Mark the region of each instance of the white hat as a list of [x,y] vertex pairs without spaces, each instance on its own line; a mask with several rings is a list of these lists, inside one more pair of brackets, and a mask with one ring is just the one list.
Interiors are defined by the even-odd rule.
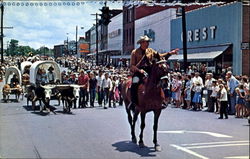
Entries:
[[142,36],[140,36],[140,38],[137,42],[137,44],[139,44],[144,41],[152,41],[152,39],[151,39],[146,35]]

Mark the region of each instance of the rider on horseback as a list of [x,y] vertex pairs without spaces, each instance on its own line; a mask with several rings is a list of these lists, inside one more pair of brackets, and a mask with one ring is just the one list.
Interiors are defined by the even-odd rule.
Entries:
[[178,49],[176,49],[170,52],[160,54],[156,51],[151,48],[148,48],[149,44],[149,43],[151,40],[148,36],[144,35],[146,36],[141,36],[139,40],[138,39],[137,44],[140,44],[140,47],[132,51],[131,56],[130,71],[131,71],[133,75],[131,89],[131,103],[129,104],[129,108],[133,110],[134,110],[136,105],[138,105],[138,93],[137,95],[138,88],[141,83],[143,83],[143,78],[144,78],[150,74],[150,67],[155,59],[159,60],[163,57],[167,58],[166,59],[170,56],[178,53]]

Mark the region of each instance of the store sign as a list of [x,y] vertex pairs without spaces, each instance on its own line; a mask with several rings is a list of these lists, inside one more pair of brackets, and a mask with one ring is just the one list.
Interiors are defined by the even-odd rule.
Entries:
[[241,45],[241,49],[244,50],[249,50],[250,46],[250,43],[248,42],[242,42]]
[[153,43],[155,40],[155,32],[151,29],[147,30],[149,31],[145,30],[144,31],[144,35],[147,35],[150,39],[151,37]]
[[[187,32],[187,41],[189,42],[198,41],[202,40],[215,39],[216,35],[216,31],[217,27],[215,26],[211,26],[209,27],[205,27],[201,29],[189,30]],[[181,39],[183,42],[183,32],[181,35]]]
[[119,36],[121,33],[121,29],[118,29],[110,33],[109,34],[109,38],[113,38]]

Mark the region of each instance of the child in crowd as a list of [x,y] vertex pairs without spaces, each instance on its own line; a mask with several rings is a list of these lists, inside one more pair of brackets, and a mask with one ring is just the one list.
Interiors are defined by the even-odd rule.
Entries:
[[201,110],[202,108],[202,101],[201,94],[202,88],[201,83],[197,81],[195,84],[195,92],[194,96],[192,100],[193,103],[195,103],[195,106],[194,110]]
[[236,116],[234,117],[238,118],[242,118],[243,117],[245,113],[244,111],[245,99],[244,101],[245,95],[244,88],[242,84],[241,83],[238,87],[238,88],[235,89],[237,94],[236,100],[237,98],[237,100],[235,108],[236,108]]
[[174,93],[175,91],[175,96],[176,108],[180,108],[180,104],[181,100],[180,97],[181,99],[181,95],[182,81],[181,83],[182,76],[180,75],[178,75],[176,81],[176,82],[172,90]]
[[[250,117],[250,89],[247,89],[245,97],[245,101],[246,113],[246,117]],[[249,87],[248,86],[248,88],[249,88]]]

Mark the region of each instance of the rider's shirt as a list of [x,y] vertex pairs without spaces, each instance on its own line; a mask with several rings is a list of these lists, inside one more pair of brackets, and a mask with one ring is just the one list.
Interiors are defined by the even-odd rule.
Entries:
[[[150,65],[155,58],[159,59],[160,57],[159,53],[151,48],[147,48],[146,50],[142,50],[141,48],[136,48],[138,49],[133,50],[131,54],[130,72],[131,71],[133,73],[138,72],[141,68],[145,66]],[[144,62],[140,62],[143,57],[144,57],[144,53],[146,57],[145,59],[147,60],[142,60]],[[140,63],[138,66],[139,61]]]

